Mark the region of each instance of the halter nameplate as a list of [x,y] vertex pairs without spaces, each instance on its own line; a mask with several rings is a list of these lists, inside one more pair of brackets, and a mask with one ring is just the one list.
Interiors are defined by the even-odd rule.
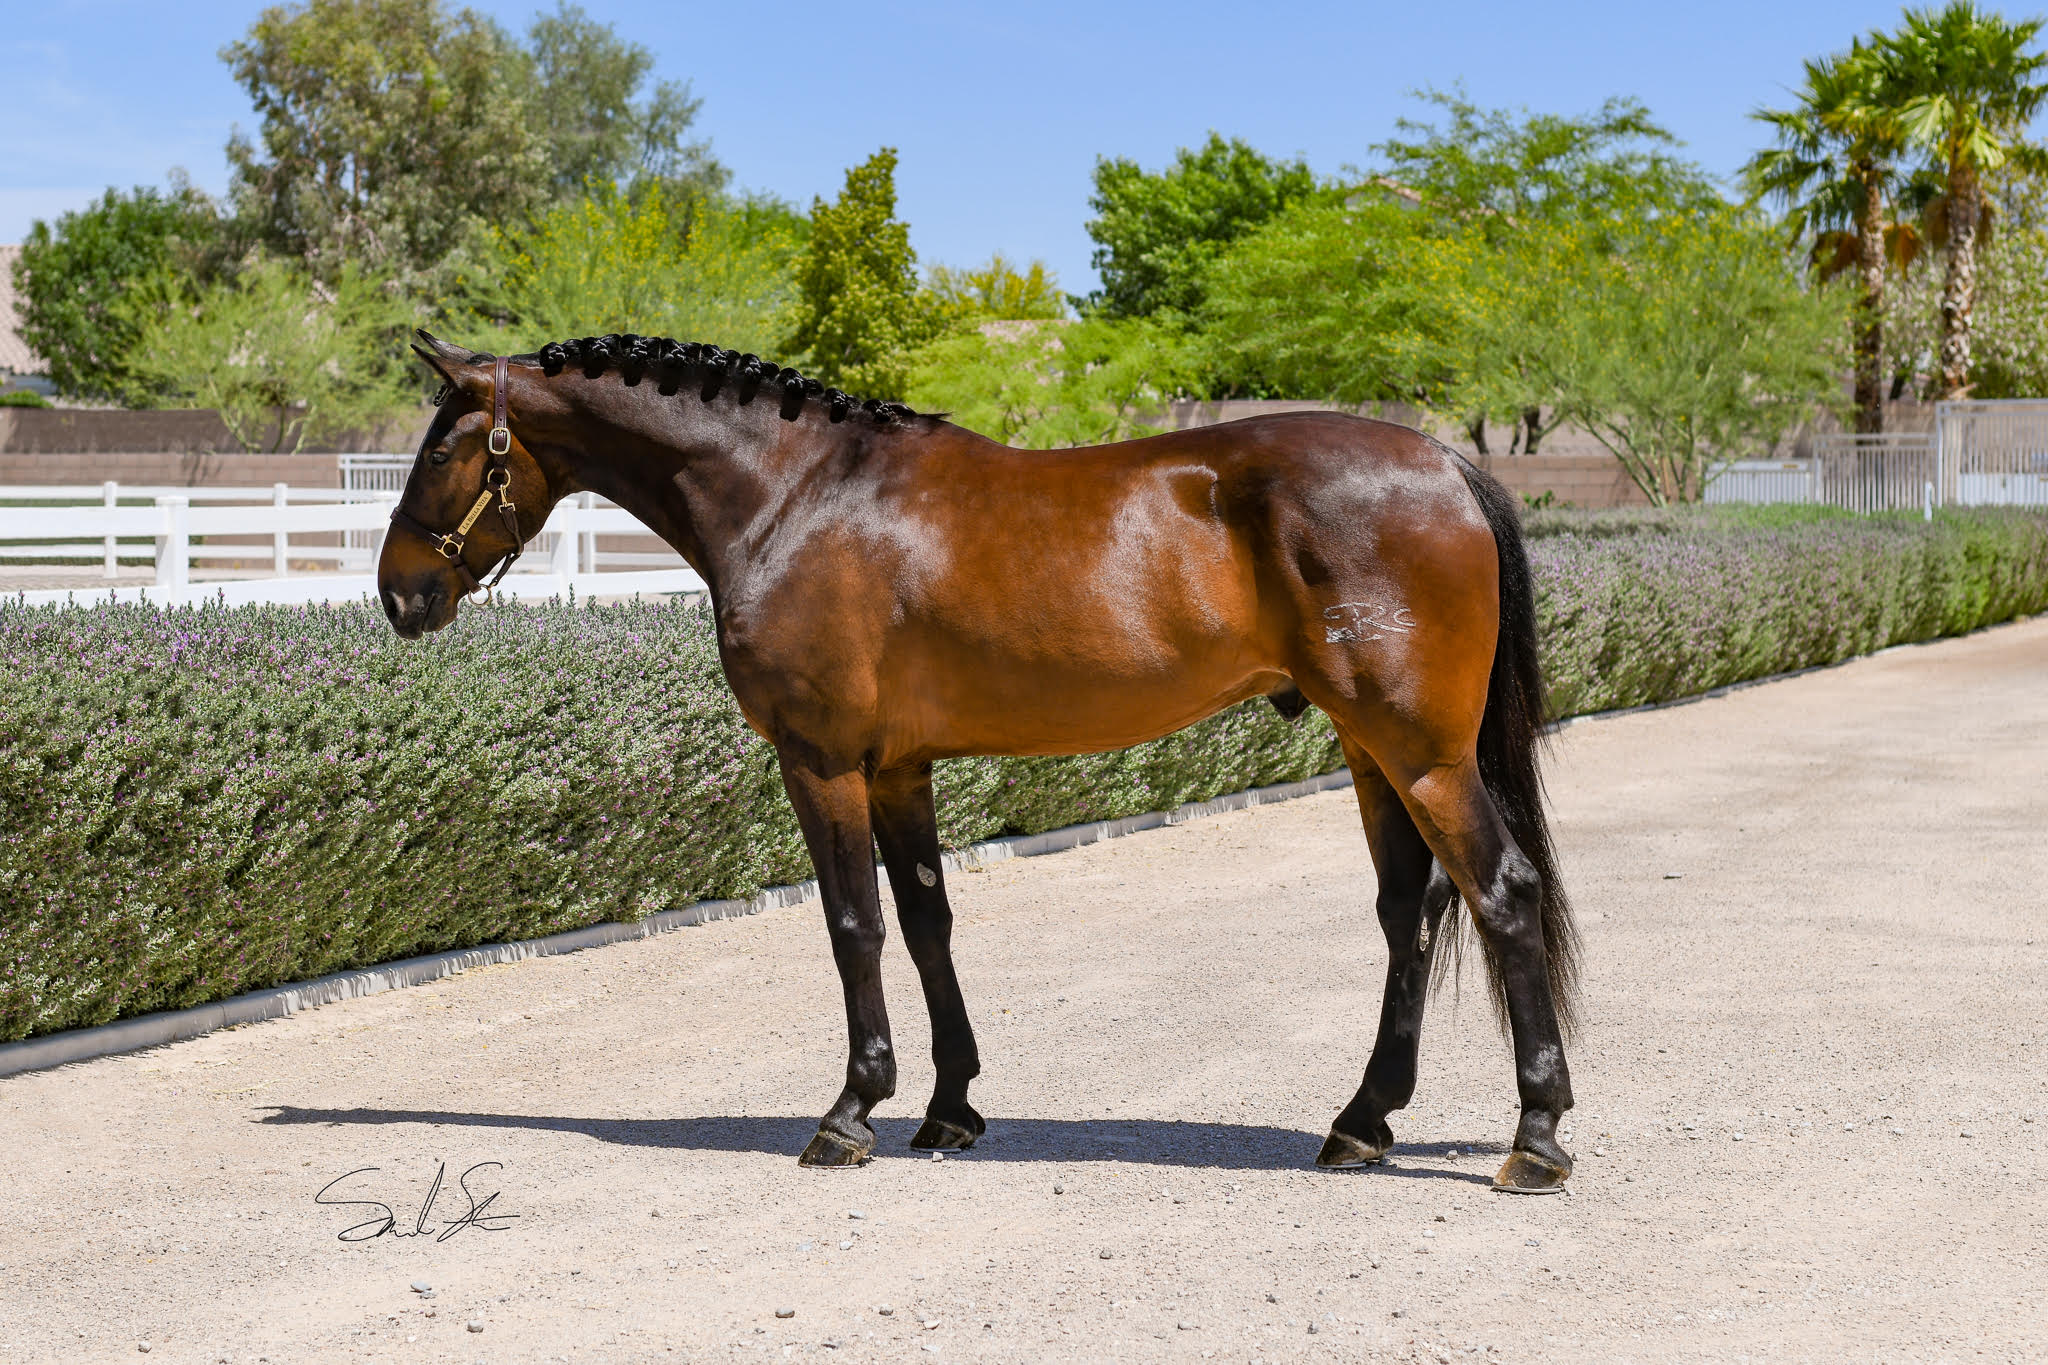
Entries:
[[478,497],[467,514],[462,520],[454,534],[458,537],[466,537],[480,515],[490,502],[497,490],[487,487]]

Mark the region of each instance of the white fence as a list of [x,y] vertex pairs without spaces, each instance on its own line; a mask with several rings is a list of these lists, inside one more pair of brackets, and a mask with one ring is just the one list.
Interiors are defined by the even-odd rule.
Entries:
[[[653,538],[653,532],[630,517],[617,531],[606,529],[588,533],[577,548],[577,564],[582,573],[595,573],[607,568],[617,569],[684,568],[680,556],[670,548],[630,550],[604,547],[597,537],[615,538],[629,535],[640,538]],[[339,462],[343,490],[358,497],[403,492],[416,457],[398,454],[341,455]],[[530,547],[528,553],[550,556],[554,553],[554,523],[551,519],[548,530]],[[587,510],[607,510],[616,505],[587,492],[575,496],[575,505]],[[363,533],[351,533],[351,544]]]
[[1878,435],[1836,433],[1815,438],[1814,452],[1820,501],[1860,513],[1927,509],[1942,503],[1938,448],[1933,433],[1897,433]]
[[[33,604],[81,600],[145,600],[174,605],[218,598],[230,604],[344,601],[376,594],[374,567],[398,492],[369,489],[140,489],[109,484],[101,489],[36,486],[0,488],[0,504],[47,504],[0,507],[0,559],[102,558],[104,576],[116,578],[120,559],[153,560],[156,580],[151,585],[42,589],[6,595]],[[597,537],[649,535],[647,528],[623,509],[576,500],[557,507],[521,564],[545,561],[545,570],[510,573],[499,586],[500,595],[533,599],[576,594],[588,597],[702,591],[705,584],[674,555],[664,557],[677,567],[638,571],[598,572]],[[273,577],[193,580],[193,561],[261,558],[262,544],[194,545],[195,537],[269,537]],[[288,567],[291,559],[333,559],[337,571],[293,576]],[[361,543],[327,547],[292,543],[292,536],[339,534]]]
[[1860,512],[1922,510],[1930,514],[1935,506],[2048,506],[2048,400],[1985,400],[1937,404],[1934,431],[1876,434],[1832,433],[1815,437],[1809,459],[1784,461],[1736,461],[1721,467],[1706,489],[1708,503],[1822,503]]
[[2048,506],[2048,400],[1998,400],[1939,404],[1937,412],[1938,499],[1966,505]]
[[1816,470],[1812,460],[1760,461],[1736,461],[1723,466],[1705,489],[1705,501],[1712,503],[1794,503],[1818,501],[1814,485]]

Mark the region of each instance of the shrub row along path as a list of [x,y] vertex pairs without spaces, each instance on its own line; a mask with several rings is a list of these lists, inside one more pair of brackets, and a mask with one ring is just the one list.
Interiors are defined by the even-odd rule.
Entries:
[[[935,1164],[906,1150],[931,1079],[921,1004],[907,957],[891,942],[888,973],[904,1076],[881,1117],[881,1156],[859,1172],[804,1172],[794,1162],[843,1064],[839,993],[815,903],[588,953],[496,968],[159,1049],[0,1082],[0,1360],[163,1360],[952,1360],[1946,1359],[2048,1355],[2048,1213],[2039,1165],[2048,1125],[2048,846],[2048,618],[1669,709],[1578,724],[1561,735],[1551,782],[1587,944],[1587,1032],[1574,1053],[1578,1171],[1569,1198],[1520,1199],[1487,1190],[1514,1112],[1509,1061],[1477,989],[1432,1008],[1421,1088],[1390,1167],[1345,1176],[1310,1169],[1326,1123],[1354,1087],[1374,1029],[1383,959],[1366,850],[1346,791],[954,876],[958,952],[986,1066],[974,1096],[991,1121],[981,1149]],[[324,1183],[367,1166],[333,1195],[387,1201],[408,1233],[439,1163],[449,1170],[430,1232],[465,1209],[462,1171],[506,1229],[344,1244],[336,1234],[377,1211],[314,1204]]]

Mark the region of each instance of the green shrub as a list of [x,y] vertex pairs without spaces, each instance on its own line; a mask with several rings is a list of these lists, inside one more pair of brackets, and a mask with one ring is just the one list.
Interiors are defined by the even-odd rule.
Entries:
[[1860,518],[1824,509],[1708,509],[1584,515],[1585,535],[1555,527],[1531,546],[1553,708],[1568,715],[1675,699],[1755,677],[1838,661],[1892,645],[1956,634],[2048,608],[2048,517],[1995,510],[1946,512],[1927,523],[1916,514]]
[[[460,626],[417,644],[396,640],[375,608],[35,608],[0,602],[0,1040],[55,1031],[421,953],[560,931],[804,878],[811,871],[768,747],[744,725],[722,679],[708,617],[677,606],[501,608],[465,614]],[[1787,518],[1708,508],[1660,514],[1627,532],[1558,530],[1531,545],[1554,703],[1566,714],[1654,701],[2048,609],[2048,518],[2018,513],[1949,513],[1936,518]],[[1291,727],[1257,701],[1131,751],[1066,759],[964,759],[938,767],[941,836],[950,844],[1132,814],[1332,770],[1341,760],[1327,721],[1315,712]]]
[[[373,607],[159,610],[142,606],[0,608],[0,911],[0,1040],[189,1005],[276,983],[452,947],[541,935],[802,879],[811,872],[770,748],[745,726],[722,679],[709,619],[693,609],[652,605],[484,610],[421,644],[399,641]],[[1133,814],[1331,770],[1342,760],[1321,717],[1290,727],[1261,701],[1131,751],[1070,759],[971,759],[940,765],[941,834],[951,844]]]
[[1566,535],[1597,539],[1631,535],[1683,533],[1718,534],[1743,530],[1772,529],[1835,522],[1859,522],[1859,515],[1836,507],[1814,504],[1716,505],[1688,504],[1661,507],[1637,506],[1597,509],[1530,503],[1524,515],[1524,532],[1531,541]]

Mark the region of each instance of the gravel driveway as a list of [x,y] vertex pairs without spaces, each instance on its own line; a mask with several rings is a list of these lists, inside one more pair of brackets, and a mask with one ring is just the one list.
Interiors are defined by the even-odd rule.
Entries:
[[1511,1063],[1476,977],[1432,1006],[1416,1105],[1397,1117],[1393,1164],[1345,1176],[1310,1169],[1327,1123],[1355,1088],[1376,1022],[1383,958],[1365,846],[1346,791],[1225,816],[953,878],[960,968],[985,1060],[973,1097],[990,1124],[980,1148],[936,1163],[906,1149],[931,1083],[923,1009],[906,954],[887,957],[903,1082],[878,1115],[879,1159],[858,1172],[801,1171],[793,1160],[840,1084],[844,1046],[838,986],[815,903],[582,954],[505,966],[162,1048],[0,1082],[0,1361],[155,1361],[1524,1360],[2038,1359],[2048,1354],[2048,1195],[2034,1165],[2048,1133],[2048,618],[1669,709],[1578,724],[1561,734],[1551,771],[1561,846],[1586,935],[1587,1029],[1573,1051],[1577,1171],[1569,1197],[1516,1198],[1487,1189],[1514,1120]]

